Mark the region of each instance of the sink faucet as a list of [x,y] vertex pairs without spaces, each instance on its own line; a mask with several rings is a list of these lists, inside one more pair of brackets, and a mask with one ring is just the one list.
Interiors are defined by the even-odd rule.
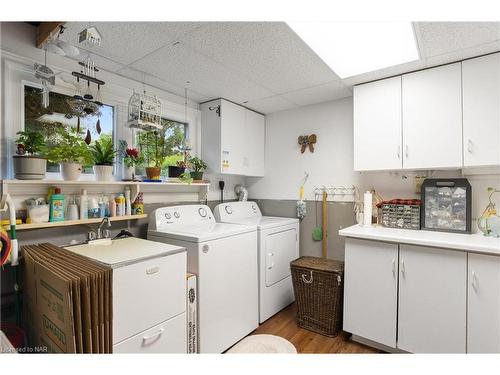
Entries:
[[[96,230],[91,230],[88,234],[88,240],[90,241],[98,239],[108,238],[110,237],[110,233],[109,229],[107,229],[111,227],[111,223],[108,217],[105,217],[101,222],[97,228]],[[106,229],[103,230],[104,226]]]

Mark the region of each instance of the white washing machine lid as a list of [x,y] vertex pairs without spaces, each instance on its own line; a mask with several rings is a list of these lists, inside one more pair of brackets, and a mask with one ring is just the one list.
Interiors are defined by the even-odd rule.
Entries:
[[100,263],[114,268],[133,263],[147,259],[165,256],[185,251],[182,247],[132,237],[113,240],[111,244],[84,244],[65,247],[68,250],[94,260]]
[[255,227],[228,223],[215,223],[212,222],[201,224],[170,226],[167,231],[163,230],[164,231],[148,230],[148,235],[173,239],[190,242],[204,242],[229,237],[245,233],[253,232],[257,229]]
[[276,217],[268,216],[260,216],[256,217],[240,218],[225,222],[231,223],[257,227],[260,230],[299,223],[299,219],[294,218]]

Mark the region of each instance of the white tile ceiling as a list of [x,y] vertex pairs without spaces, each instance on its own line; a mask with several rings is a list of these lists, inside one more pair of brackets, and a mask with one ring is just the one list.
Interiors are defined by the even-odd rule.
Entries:
[[[97,27],[103,38],[102,46],[92,49],[97,63],[104,69],[138,81],[145,79],[148,84],[181,96],[187,81],[191,99],[198,102],[221,97],[240,103],[263,113],[269,113],[300,106],[338,99],[352,94],[352,85],[431,66],[500,50],[500,23],[454,22],[420,22],[414,24],[421,60],[360,75],[342,80],[283,22],[100,22],[91,24]],[[68,22],[64,38],[77,46],[77,34],[90,24],[81,22]]]

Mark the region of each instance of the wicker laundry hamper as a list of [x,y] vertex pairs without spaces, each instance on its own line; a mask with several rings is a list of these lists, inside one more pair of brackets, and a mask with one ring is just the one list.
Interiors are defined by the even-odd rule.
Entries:
[[321,258],[304,256],[292,261],[290,264],[297,309],[297,323],[300,327],[331,337],[337,336],[342,331],[342,323],[344,266],[343,262]]

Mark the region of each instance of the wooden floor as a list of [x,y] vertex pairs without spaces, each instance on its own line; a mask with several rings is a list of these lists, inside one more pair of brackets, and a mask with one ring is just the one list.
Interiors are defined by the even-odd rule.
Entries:
[[273,334],[284,338],[290,341],[296,348],[299,353],[319,354],[326,353],[380,353],[379,350],[351,341],[348,334],[343,333],[334,338],[327,337],[310,331],[297,326],[295,319],[296,309],[294,304],[292,304],[265,322],[251,334]]

